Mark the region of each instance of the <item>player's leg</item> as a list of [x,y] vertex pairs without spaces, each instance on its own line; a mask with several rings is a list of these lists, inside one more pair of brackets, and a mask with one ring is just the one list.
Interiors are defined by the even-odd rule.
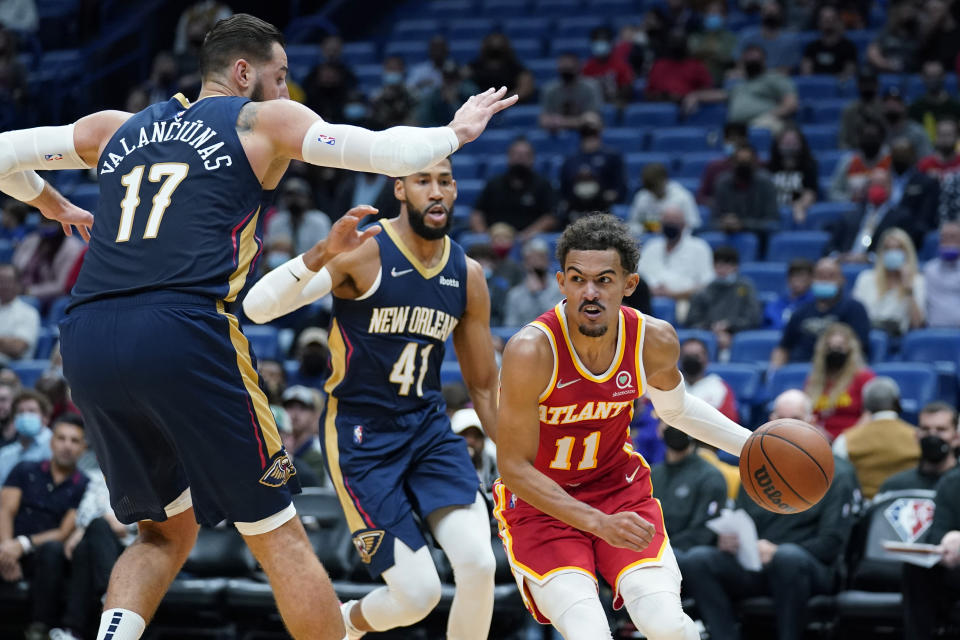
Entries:
[[474,504],[467,507],[447,507],[438,510],[428,516],[428,522],[435,538],[446,554],[453,570],[456,589],[450,612],[447,630],[447,640],[485,640],[488,634],[493,612],[494,579],[496,560],[491,549],[490,526],[490,516],[483,498],[478,492]]
[[767,587],[762,573],[748,571],[741,566],[734,555],[712,546],[701,546],[690,549],[684,560],[684,570],[687,574],[685,592],[695,599],[700,616],[710,632],[710,637],[719,640],[738,640],[740,637],[734,603],[736,599],[764,593]]
[[[238,526],[241,533],[252,532],[244,538],[251,551],[268,576],[280,613],[291,635],[298,639],[317,639],[342,640],[345,632],[337,604],[337,598],[326,572],[317,557],[299,519],[295,514],[277,527],[262,533],[251,533],[257,529],[248,525]],[[284,519],[280,517],[260,526],[270,526]]]
[[538,609],[544,615],[566,640],[611,640],[612,636],[607,618],[599,598],[595,580],[586,574],[579,572],[563,572],[554,576],[541,585],[526,579],[526,586]]
[[619,594],[630,617],[636,627],[650,640],[699,640],[699,633],[693,621],[683,612],[680,599],[681,575],[671,548],[668,543],[662,557],[660,566],[639,566],[620,577]]

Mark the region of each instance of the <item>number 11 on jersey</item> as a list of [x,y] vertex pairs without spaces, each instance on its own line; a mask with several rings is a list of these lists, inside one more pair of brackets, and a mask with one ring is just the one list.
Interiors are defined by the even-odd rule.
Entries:
[[[583,455],[577,466],[578,471],[593,469],[597,467],[597,453],[601,432],[596,431],[591,433],[583,439]],[[561,470],[570,470],[571,458],[573,446],[576,440],[573,436],[565,436],[556,440],[556,455],[550,464],[550,468]]]

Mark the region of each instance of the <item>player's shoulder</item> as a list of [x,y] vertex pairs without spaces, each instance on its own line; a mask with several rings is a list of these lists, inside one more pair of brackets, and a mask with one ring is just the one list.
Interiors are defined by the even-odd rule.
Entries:
[[553,351],[549,339],[544,331],[529,323],[511,337],[505,346],[503,354],[504,364],[513,363],[533,366],[549,362],[552,367]]
[[644,351],[652,353],[665,352],[679,352],[679,340],[675,329],[670,323],[652,316],[637,312],[637,315],[643,320],[644,326]]

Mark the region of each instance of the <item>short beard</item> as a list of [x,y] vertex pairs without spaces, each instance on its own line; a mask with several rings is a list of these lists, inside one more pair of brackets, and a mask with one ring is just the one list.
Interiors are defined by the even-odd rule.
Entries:
[[[424,211],[416,209],[408,201],[406,204],[408,220],[412,230],[421,237],[427,240],[439,240],[446,236],[452,226],[453,220],[453,205],[446,212],[446,221],[443,227],[437,228],[426,225]],[[430,207],[436,206],[432,203]]]
[[260,102],[264,101],[264,89],[262,80],[258,78],[253,85],[251,93],[249,97],[251,101],[256,102]]
[[603,325],[598,327],[592,328],[582,324],[578,326],[578,328],[581,334],[593,338],[600,337],[606,334],[608,327],[607,325]]

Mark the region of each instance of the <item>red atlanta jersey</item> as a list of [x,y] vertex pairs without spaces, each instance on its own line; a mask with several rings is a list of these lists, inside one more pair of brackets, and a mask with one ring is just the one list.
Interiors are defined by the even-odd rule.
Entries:
[[554,365],[549,384],[539,398],[540,441],[535,467],[560,485],[569,489],[615,474],[625,474],[629,482],[648,482],[649,469],[641,456],[633,450],[629,430],[635,399],[644,394],[646,381],[642,361],[642,351],[645,323],[643,315],[630,307],[621,307],[617,327],[617,339],[615,355],[608,370],[598,375],[592,374],[581,361],[570,340],[570,328],[566,323],[564,301],[530,324],[547,335],[554,355]]

